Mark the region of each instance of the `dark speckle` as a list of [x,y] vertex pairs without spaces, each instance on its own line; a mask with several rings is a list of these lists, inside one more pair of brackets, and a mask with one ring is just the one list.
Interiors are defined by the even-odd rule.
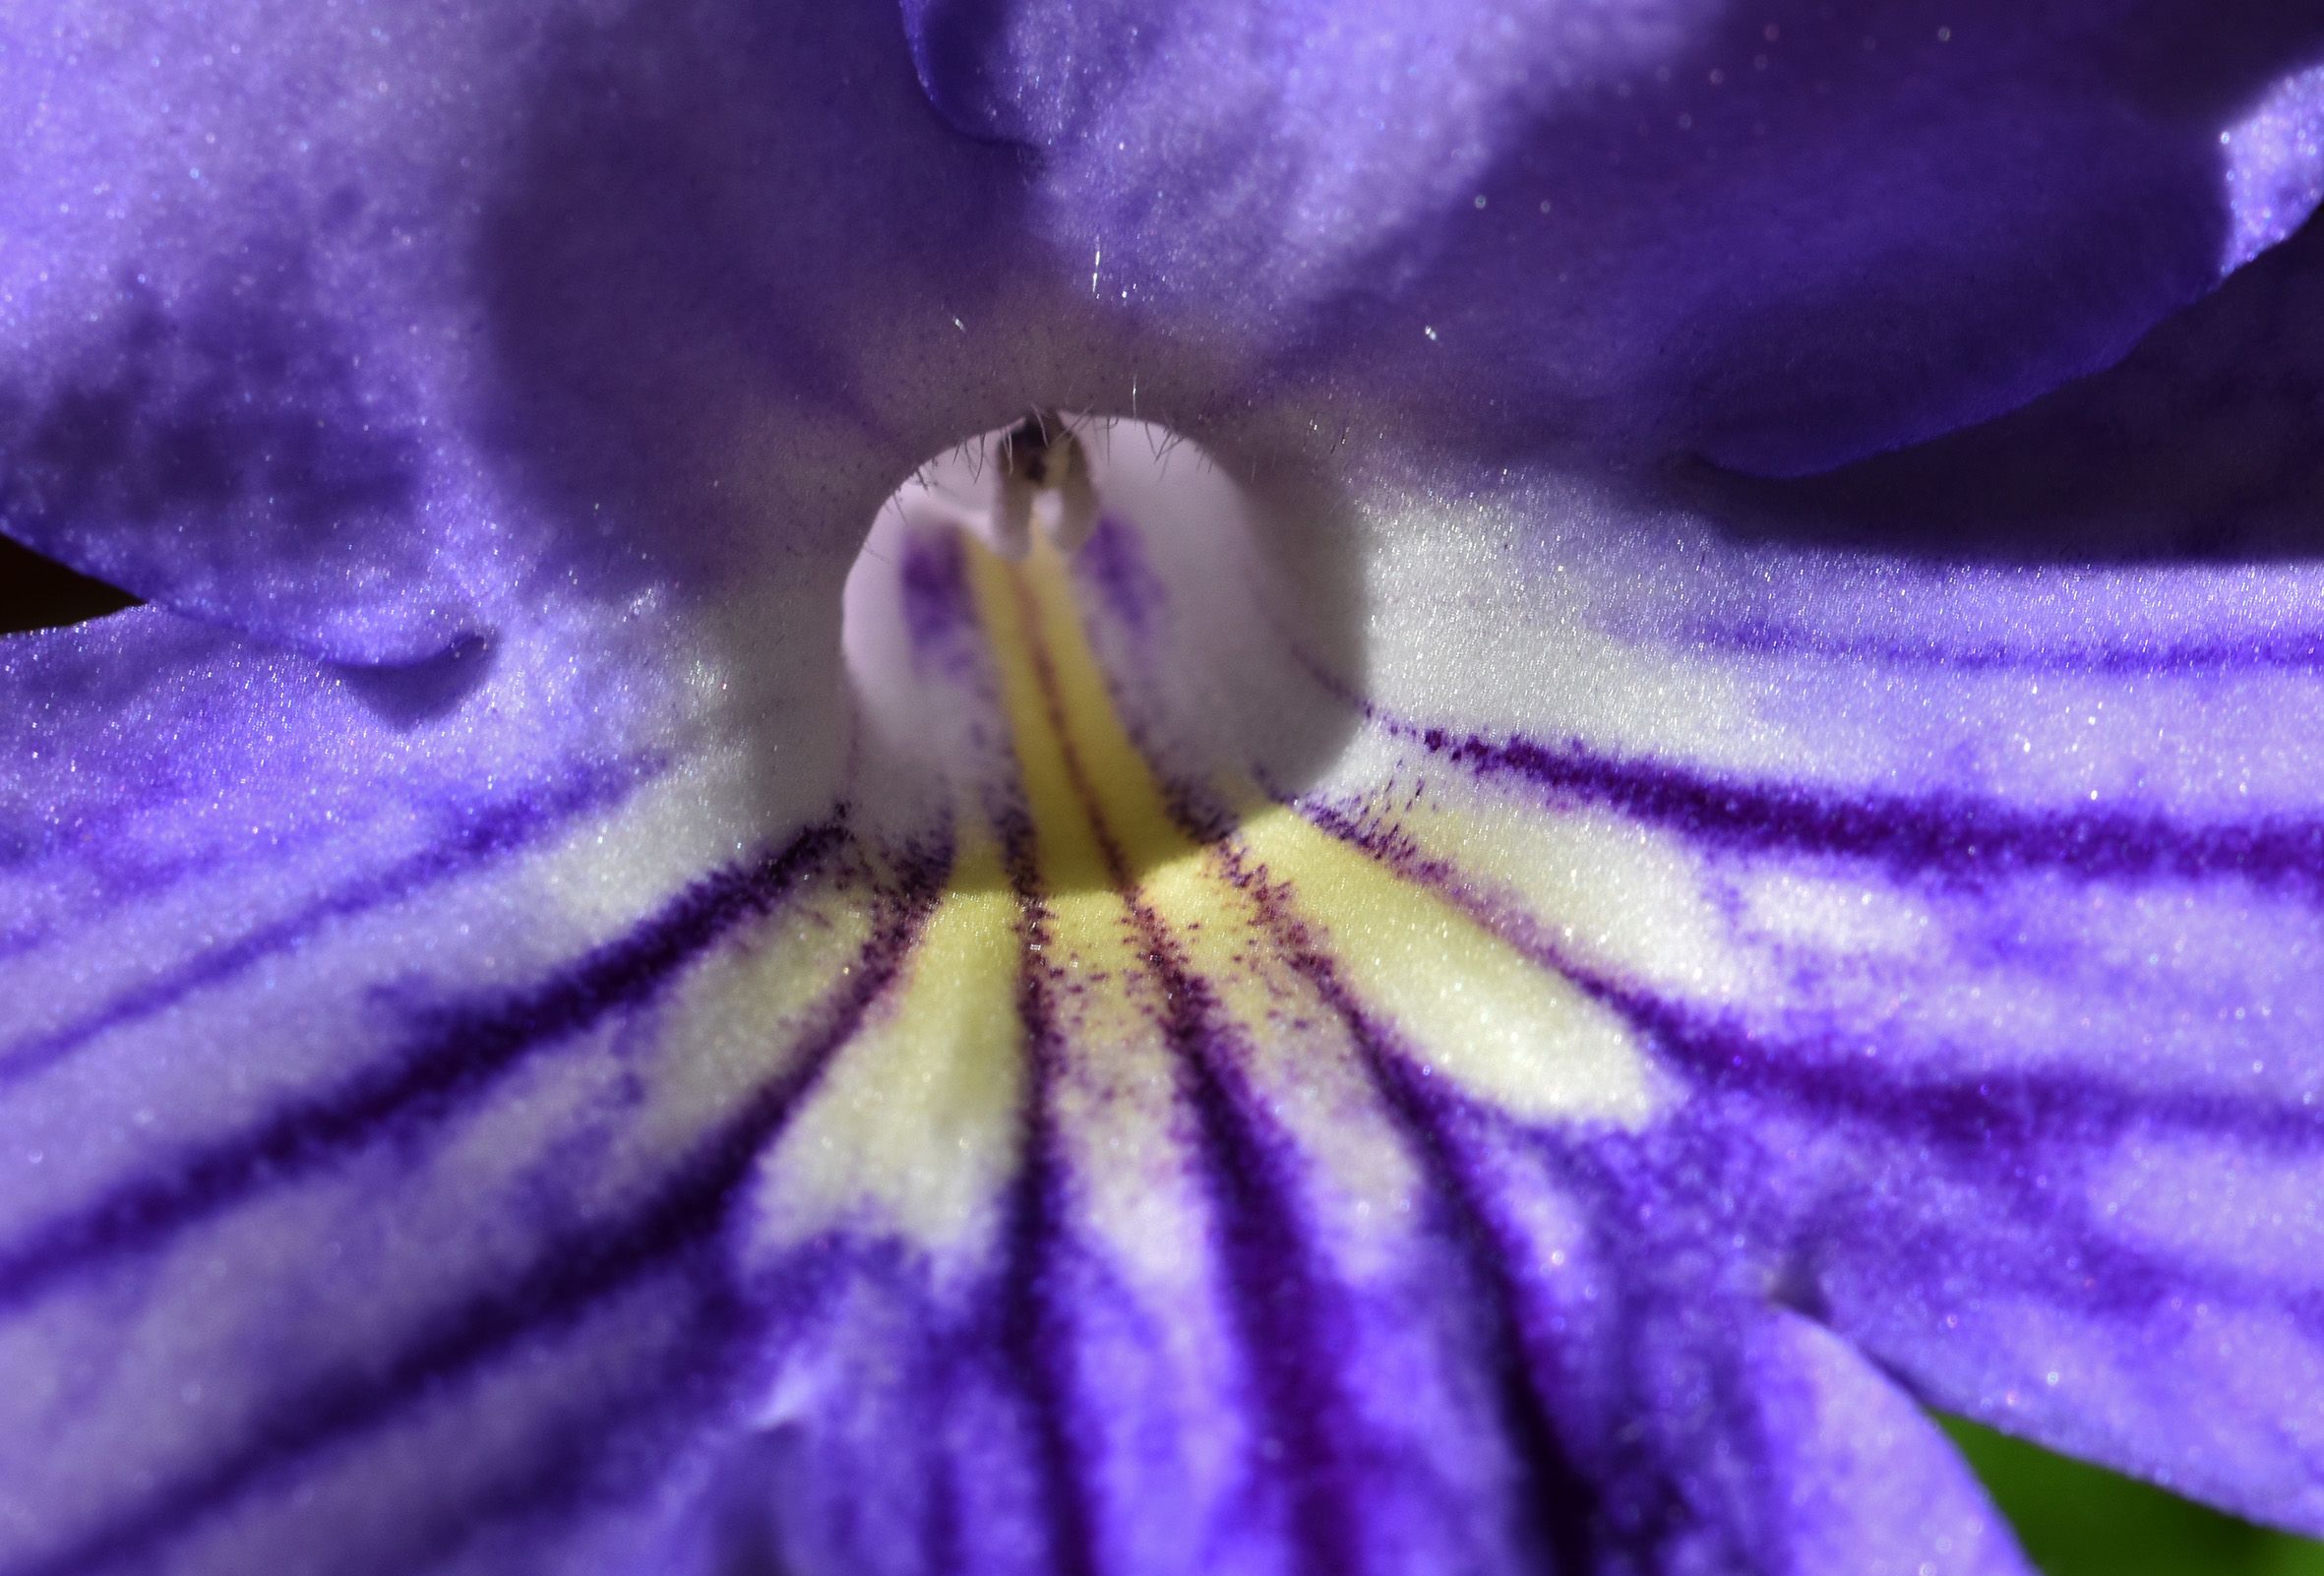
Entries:
[[319,215],[321,225],[327,232],[339,230],[348,226],[360,215],[367,205],[363,194],[352,186],[341,186],[331,194],[323,203]]
[[[417,487],[421,447],[370,399],[344,332],[320,305],[303,249],[287,243],[252,249],[232,271],[172,300],[135,280],[124,286],[131,299],[117,327],[43,390],[0,393],[0,526],[38,544],[60,544],[123,523],[207,530],[222,551],[240,541],[267,563],[321,554],[343,532],[408,516]],[[232,532],[214,531],[226,518],[237,522]]]

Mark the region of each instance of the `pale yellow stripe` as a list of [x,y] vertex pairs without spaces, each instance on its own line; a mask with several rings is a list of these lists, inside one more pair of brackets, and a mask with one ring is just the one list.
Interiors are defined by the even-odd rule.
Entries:
[[1151,1285],[1194,1292],[1204,1277],[1206,1225],[1190,1175],[1175,1058],[1162,1027],[1164,1006],[1128,908],[1112,884],[1096,827],[1073,784],[1037,666],[1034,639],[1043,639],[1061,690],[1077,694],[1075,667],[1090,669],[1069,599],[1061,605],[1062,566],[1045,542],[1024,577],[978,545],[969,546],[971,585],[994,659],[1033,826],[1038,872],[1048,916],[1045,955],[1037,961],[1050,983],[1058,1063],[1053,1069],[1052,1124],[1080,1207],[1092,1227]]
[[1025,1061],[1013,997],[1019,948],[1015,903],[989,839],[964,843],[947,893],[929,917],[898,985],[842,1051],[773,1156],[760,1186],[758,1217],[767,1223],[762,1241],[778,1248],[841,1227],[900,1238],[924,1247],[944,1269],[971,1266],[990,1244],[1016,1157]]
[[1583,1119],[1636,1125],[1651,1116],[1660,1100],[1644,1055],[1623,1021],[1566,980],[1517,951],[1447,901],[1286,811],[1271,808],[1246,819],[1238,838],[1254,864],[1289,888],[1291,907],[1323,943],[1338,975],[1369,1009],[1381,1013],[1428,1070],[1523,1120]]
[[1710,902],[1699,858],[1679,838],[1613,813],[1579,806],[1548,811],[1524,792],[1504,793],[1454,770],[1424,767],[1415,775],[1416,792],[1394,792],[1393,829],[1420,857],[1473,877],[1484,898],[1529,920],[1577,966],[1710,1001],[1754,996],[1753,965],[1731,946],[1732,925]]
[[[1647,1064],[1623,1021],[1564,979],[1530,959],[1439,895],[1402,879],[1376,860],[1317,830],[1295,815],[1250,795],[1236,840],[1273,879],[1288,886],[1293,911],[1325,946],[1348,989],[1390,1022],[1430,1070],[1526,1120],[1583,1118],[1635,1124],[1655,1107]],[[1203,878],[1199,852],[1174,821],[1146,763],[1117,716],[1076,614],[1064,563],[1044,548],[1023,571],[1054,666],[1068,729],[1108,827],[1176,933],[1203,939],[1203,947],[1271,945],[1257,918],[1228,883]],[[1254,1039],[1268,1026],[1249,1024]]]
[[641,1163],[650,1167],[677,1151],[733,1112],[740,1101],[794,1064],[822,1009],[858,964],[871,940],[876,900],[863,882],[843,883],[818,878],[813,885],[692,971],[658,1012],[655,1059],[643,1072],[645,1107],[626,1121]]
[[[1409,1215],[1418,1192],[1417,1171],[1328,1000],[1290,965],[1255,897],[1234,883],[1223,851],[1201,849],[1174,820],[1157,780],[1118,716],[1074,603],[1067,566],[1045,542],[1020,569],[967,543],[969,585],[988,643],[1029,818],[1046,925],[1039,959],[1055,1032],[1046,1115],[1078,1226],[1105,1241],[1125,1271],[1155,1295],[1207,1297],[1207,1227],[1159,975],[1109,864],[1108,849],[1239,1042],[1240,1069],[1316,1171],[1339,1220],[1352,1226]],[[959,864],[892,996],[845,1048],[767,1166],[761,1191],[763,1231],[776,1246],[841,1228],[899,1236],[952,1265],[974,1265],[989,1247],[1020,1154],[1030,1052],[1017,1008],[1022,917],[989,831],[964,824]],[[1648,1065],[1619,1019],[1430,890],[1254,795],[1232,848],[1248,867],[1262,869],[1364,1009],[1384,1021],[1430,1073],[1522,1118],[1641,1121],[1654,1108]],[[839,966],[802,953],[754,982],[740,960],[689,995],[688,1010],[726,1023],[777,1020],[800,1009],[788,996]],[[741,1083],[729,1030],[690,1035],[713,1048],[691,1082],[703,1110]],[[863,916],[840,913],[826,944],[861,944]]]

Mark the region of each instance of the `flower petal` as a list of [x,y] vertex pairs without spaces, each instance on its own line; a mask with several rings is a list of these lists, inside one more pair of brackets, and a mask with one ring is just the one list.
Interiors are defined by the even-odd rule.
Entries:
[[2318,1037],[2324,822],[2309,739],[2324,719],[2316,663],[2324,583],[2313,567],[1957,568],[1736,544],[1686,511],[1541,478],[1497,495],[1405,494],[1376,537],[1368,672],[1335,681],[1365,706],[1365,730],[1329,775],[1296,799],[1312,821],[1448,898],[1614,1009],[1660,1072],[1680,1082],[1664,1126],[1696,1135],[1665,1161],[1656,1209],[1701,1212],[1690,1244],[1857,1341],[1930,1399],[2276,1523],[2324,1527],[2311,1200],[2324,1139]]
[[[956,536],[877,535],[860,572],[892,599],[885,621],[854,595],[849,637],[861,710],[845,819],[828,821],[840,728],[798,606],[743,620],[729,651],[648,612],[468,657],[480,670],[382,681],[243,650],[151,610],[16,645],[9,682],[55,697],[33,759],[11,784],[10,1027],[0,1061],[0,1151],[24,1167],[0,1216],[2,1546],[16,1568],[244,1570],[323,1547],[340,1569],[724,1569],[747,1557],[812,1571],[1130,1569],[1767,1570],[1919,1552],[1828,1508],[1860,1457],[1835,1430],[1871,1415],[1897,1443],[1882,1480],[1996,1571],[2009,1547],[1955,1466],[1896,1421],[1902,1403],[1825,1339],[1770,1319],[1748,1264],[1695,1246],[1731,1195],[1671,1184],[1702,1138],[1648,1040],[1446,893],[1263,802],[1223,840],[1198,841],[1199,797],[1164,801],[1169,776],[1235,758],[1234,738],[1164,750],[1145,705],[1175,674],[1189,702],[1273,636],[1258,593],[1285,580],[1221,575],[1200,531],[1157,530],[1149,576],[1115,517],[1080,564],[1009,569]],[[928,756],[950,766],[949,836],[926,819]],[[1270,735],[1245,763],[1288,770],[1317,742]],[[753,689],[734,649],[788,677]],[[1133,671],[1141,638],[1178,655]]]
[[1750,469],[1804,471],[1994,413],[2120,355],[2145,328],[2299,221],[2324,182],[2312,136],[2324,35],[2279,7],[2160,4],[1851,6],[1776,4],[1278,6],[915,0],[904,7],[923,82],[955,125],[1037,152],[1032,218],[1065,256],[1086,260],[1090,291],[1167,334],[1205,331],[1264,347],[1252,361],[1296,387],[1397,401],[1412,422],[1502,450],[1577,440],[1695,448]]
[[1233,556],[1232,489],[1199,474],[1159,495],[1137,484],[1134,452],[1107,477],[1113,513],[1074,573],[1041,551],[1020,571],[898,514],[875,534],[851,608],[908,647],[909,685],[958,770],[963,822],[994,841],[963,856],[876,1024],[850,1044],[762,1171],[746,1261],[776,1306],[757,1425],[728,1462],[748,1526],[711,1522],[769,1565],[807,1570],[2023,1570],[1982,1494],[1923,1416],[1832,1336],[1769,1308],[1745,1267],[1693,1237],[1729,1207],[1718,1186],[1671,1187],[1700,1132],[1665,1126],[1610,1015],[1413,881],[1279,809],[1249,811],[1207,846],[1193,834],[1216,782],[1163,783],[1234,758],[1197,732],[1232,674],[1262,710],[1266,679],[1238,665],[1272,639],[1261,569]]
[[2314,557],[2319,542],[2311,501],[2318,476],[2311,413],[2324,397],[2324,344],[2311,330],[2324,306],[2324,224],[2309,224],[2190,310],[2163,324],[2114,369],[2065,387],[1999,420],[1814,478],[1760,484],[1730,476],[1707,476],[1704,509],[1729,522],[1737,534],[1813,546],[2016,563],[2140,563],[2160,560]]
[[20,130],[0,184],[11,247],[0,265],[0,530],[145,598],[345,660],[409,661],[526,620],[546,597],[715,570],[721,581],[782,563],[784,546],[850,552],[879,501],[918,459],[1001,415],[956,407],[1017,378],[1030,264],[1006,221],[1012,161],[950,133],[925,108],[892,11],[864,2],[769,12],[735,0],[621,8],[581,1],[508,17],[446,4],[372,13],[235,0],[200,11],[129,0],[96,8],[42,0],[0,21],[0,114]]
[[[829,621],[794,617],[752,632],[776,676],[754,681],[642,615],[460,653],[438,671],[353,672],[255,649],[150,609],[0,649],[0,685],[31,735],[1,776],[0,1152],[11,1178],[0,1212],[0,1561],[12,1570],[263,1569],[569,1568],[606,1538],[644,1536],[660,1485],[689,1467],[690,1424],[725,1405],[714,1359],[732,1324],[714,1269],[723,1192],[827,1042],[858,1014],[885,934],[829,817],[839,765]],[[697,991],[748,992],[757,978],[756,1014],[702,1019]],[[492,1542],[530,1522],[545,1530],[528,1546]]]
[[1786,1500],[1791,1514],[1780,1521],[1794,1541],[1791,1568],[1806,1573],[1889,1572],[1909,1576],[1926,1571],[2020,1573],[2030,1570],[1966,1467],[1925,1413],[1847,1343],[1809,1321],[1779,1312],[1767,1317],[1750,1354],[1758,1383],[1769,1396],[1765,1411],[1772,1493]]

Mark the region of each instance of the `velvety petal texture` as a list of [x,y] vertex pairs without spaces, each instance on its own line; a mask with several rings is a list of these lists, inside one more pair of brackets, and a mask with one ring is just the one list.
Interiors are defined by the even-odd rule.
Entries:
[[1281,377],[1364,388],[1409,401],[1410,418],[1504,446],[1560,437],[1634,448],[1692,447],[1747,469],[1804,471],[1995,413],[2120,355],[2147,327],[2299,222],[2320,191],[2315,120],[2324,37],[2313,15],[2271,4],[1766,3],[1291,5],[995,0],[908,0],[915,59],[935,100],[961,128],[1026,148],[1035,182],[1028,213],[1059,251],[1085,264],[1091,292],[1163,326],[1198,316],[1215,333],[1265,343]]
[[601,597],[687,575],[790,574],[787,551],[850,553],[878,501],[924,455],[1015,410],[1026,363],[1054,363],[1069,333],[1028,301],[1021,226],[1009,224],[1014,160],[947,129],[917,89],[895,12],[878,3],[767,8],[730,0],[522,7],[221,4],[31,4],[0,17],[0,114],[16,129],[1,174],[0,529],[143,597],[338,659],[406,663],[520,624],[577,586]]
[[522,101],[557,12],[494,21],[434,7],[367,17],[357,7],[15,6],[0,24],[0,109],[16,129],[0,193],[12,245],[0,272],[8,386],[0,416],[6,462],[0,515],[12,535],[145,595],[365,657],[418,658],[477,630],[498,529],[478,527],[513,509],[477,477],[472,435],[456,417],[486,343],[469,264],[485,195],[511,155],[508,105]]
[[[232,4],[30,8],[0,23],[0,110],[27,129],[0,173],[0,526],[166,604],[1,644],[0,1092],[0,1572],[1099,1573],[2026,1576],[2022,1555],[1921,1407],[1944,1405],[2283,1525],[2324,1532],[2324,1351],[2318,1350],[2324,576],[2307,564],[2071,564],[2079,548],[1931,552],[1895,502],[1923,454],[1790,487],[1630,462],[1675,444],[1766,471],[1821,463],[2009,404],[2124,350],[2140,327],[2281,237],[2316,196],[2314,36],[2300,17],[2122,9],[1558,9],[1496,26],[1457,7],[1375,11],[585,4],[523,16]],[[1102,504],[1086,546],[996,553],[994,447],[910,466],[1033,402],[1042,454],[1087,466]],[[2265,477],[2193,445],[2163,466],[2234,558],[2295,509],[2315,390],[2291,375],[2256,401],[2285,442]],[[2147,380],[2199,385],[2200,333],[1952,448],[2039,494],[2048,442]],[[2261,259],[2213,308],[2309,299],[2297,251]],[[2077,531],[2138,539],[2098,504]]]
[[0,1153],[21,1172],[0,1226],[0,1568],[15,1570],[1544,1571],[2024,1571],[2011,1540],[1915,1402],[1931,1399],[2290,1525],[2323,1528],[2306,1298],[2315,1101],[2318,823],[2307,736],[2324,701],[2308,664],[2274,657],[2319,602],[2313,571],[1940,570],[1734,544],[1691,511],[1542,472],[1460,494],[1421,462],[1376,453],[1308,489],[1255,488],[1131,426],[1085,429],[1108,510],[1087,549],[1004,562],[975,539],[976,476],[945,471],[884,515],[842,600],[828,581],[708,621],[650,604],[496,649],[406,689],[239,647],[150,611],[12,645],[10,681],[46,721],[9,788],[12,1041],[0,1053]]
[[[2320,588],[2312,571],[1947,572],[1741,553],[1701,537],[1667,555],[1479,534],[1456,526],[1434,551],[1387,555],[1387,573],[1439,587],[1369,682],[1375,763],[1304,803],[1379,857],[1438,878],[1604,994],[1700,1092],[1647,1146],[1737,1233],[1766,1293],[1846,1332],[1933,1400],[2273,1520],[2317,1527],[2315,1352],[2306,1321],[2306,1176],[2324,1132],[2316,1108],[2317,875],[2324,853],[2305,740],[2319,719],[2309,649]],[[1518,691],[1482,662],[1460,668],[1469,697],[1447,697],[1442,654],[1462,637],[1498,650],[1522,617],[1565,681]],[[1605,503],[1553,493],[1522,514],[1589,517]],[[1501,581],[1565,591],[1521,613]]]
[[[795,648],[753,632],[768,665],[738,677],[646,612],[519,648],[464,652],[448,671],[381,676],[260,651],[150,609],[7,646],[8,712],[29,726],[0,778],[0,949],[6,957],[0,1368],[7,1375],[0,1566],[10,1569],[414,1570],[460,1559],[510,1569],[472,1545],[502,1522],[589,1501],[596,1472],[657,1478],[675,1424],[725,1398],[686,1386],[714,1348],[720,1305],[699,1296],[718,1193],[751,1159],[744,1133],[783,1098],[782,1045],[837,1034],[847,1009],[823,998],[845,960],[786,962],[802,998],[687,1030],[674,983],[707,958],[748,976],[758,944],[814,932],[829,949],[871,947],[871,939],[815,918],[850,879],[831,826],[843,731],[827,618]],[[547,1569],[573,1555],[552,1530],[526,1557]]]
[[1498,455],[1548,444],[1687,445],[1759,469],[1798,470],[1989,412],[2120,353],[2141,328],[2293,226],[2316,196],[2314,36],[2295,11],[2130,6],[1721,13],[1688,2],[1484,14],[1433,4],[1308,11],[964,4],[786,6],[580,0],[513,15],[449,5],[38,3],[0,18],[0,111],[18,131],[1,171],[0,529],[150,600],[342,660],[411,662],[519,624],[566,588],[780,572],[785,536],[827,550],[921,457],[1040,403],[1145,414],[1203,431],[1289,400],[1319,428],[1391,422]]

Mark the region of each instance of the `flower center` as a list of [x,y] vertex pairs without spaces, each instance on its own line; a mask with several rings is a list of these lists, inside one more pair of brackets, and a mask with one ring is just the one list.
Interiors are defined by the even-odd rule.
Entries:
[[1497,929],[1456,887],[1359,834],[1359,825],[1414,808],[1380,738],[1367,738],[1349,664],[1320,654],[1349,599],[1320,555],[1199,454],[1154,430],[1051,417],[990,436],[929,466],[884,508],[848,579],[843,630],[857,717],[847,820],[875,861],[893,860],[883,909],[913,914],[910,958],[794,1138],[783,1217],[797,1241],[878,1220],[965,1275],[1054,1173],[1072,1177],[1072,1206],[1162,1281],[1200,1261],[1217,1205],[1203,1169],[1255,1177],[1286,1144],[1311,1157],[1321,1191],[1384,1220],[1416,1209],[1404,1151],[1376,1125],[1342,1126],[1379,1077],[1412,1077],[1532,1120],[1645,1121],[1659,1099],[1643,1056],[1618,1016]]
[[995,485],[990,517],[993,546],[1007,558],[1022,560],[1027,552],[1033,520],[1037,514],[1063,553],[1072,554],[1085,545],[1096,524],[1099,505],[1089,459],[1079,436],[1059,412],[1042,410],[1004,434],[996,447]]
[[926,465],[884,509],[849,578],[843,634],[859,715],[858,808],[892,837],[928,826],[968,847],[989,840],[1006,864],[1036,863],[1047,889],[1125,888],[1221,835],[1284,794],[1305,787],[1345,739],[1351,716],[1333,697],[1330,662],[1305,631],[1323,625],[1310,584],[1287,582],[1266,547],[1262,512],[1204,455],[1159,429],[1042,411]]

